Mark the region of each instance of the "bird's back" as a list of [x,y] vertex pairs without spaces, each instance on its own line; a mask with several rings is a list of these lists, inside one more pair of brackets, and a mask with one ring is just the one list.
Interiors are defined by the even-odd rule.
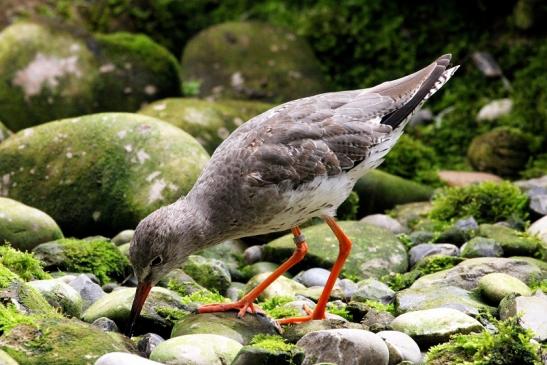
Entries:
[[368,89],[328,93],[288,102],[272,109],[252,119],[233,132],[218,148],[187,198],[201,205],[207,217],[239,236],[283,230],[302,223],[311,217],[326,214],[332,215],[349,194],[357,179],[369,170],[378,166],[386,154],[395,144],[412,114],[420,106],[452,76],[457,67],[447,69],[450,59],[450,55],[445,55],[418,72]]

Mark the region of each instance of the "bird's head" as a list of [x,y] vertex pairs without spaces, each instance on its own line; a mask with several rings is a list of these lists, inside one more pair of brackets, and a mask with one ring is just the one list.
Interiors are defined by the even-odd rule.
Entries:
[[140,222],[137,227],[130,245],[129,255],[138,283],[136,292],[132,307],[129,330],[130,334],[137,318],[139,315],[151,289],[163,276],[182,265],[186,258],[200,247],[201,241],[199,225],[195,217],[179,204],[176,203],[156,210]]

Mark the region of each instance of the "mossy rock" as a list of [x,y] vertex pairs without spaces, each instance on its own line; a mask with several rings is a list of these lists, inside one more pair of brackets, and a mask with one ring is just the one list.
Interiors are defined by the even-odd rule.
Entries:
[[83,304],[82,298],[76,290],[66,283],[59,279],[51,279],[47,280],[37,280],[28,282],[28,285],[39,291],[49,304],[56,308],[58,308],[67,316],[79,318],[82,312]]
[[[405,272],[408,268],[408,260],[406,249],[393,233],[385,229],[357,221],[340,221],[339,225],[353,242],[352,250],[341,274],[361,279],[372,276],[377,277],[393,272]],[[339,248],[338,241],[326,223],[305,228],[303,232],[309,245],[309,250],[303,261],[295,271],[303,267],[321,267],[330,269],[337,257]],[[264,246],[264,259],[276,262],[280,262],[288,258],[294,250],[294,244],[292,235],[288,234],[273,241]]]
[[99,51],[98,55],[100,76],[96,81],[95,89],[96,101],[102,111],[136,111],[144,104],[152,101],[170,96],[177,96],[181,94],[181,86],[178,62],[168,50],[156,43],[144,34],[133,34],[122,32],[106,34],[98,34],[94,36]]
[[31,253],[27,252],[22,252],[13,248],[8,245],[0,246],[0,263],[6,268],[19,276],[24,281],[47,279],[51,278],[51,275],[43,270],[43,263]]
[[482,224],[479,228],[479,235],[485,237],[492,239],[499,243],[503,250],[505,256],[521,255],[526,256],[532,256],[539,249],[540,243],[539,239],[525,233],[517,231],[502,225]]
[[93,84],[99,71],[95,64],[94,54],[87,48],[85,41],[71,33],[35,23],[23,22],[11,25],[0,33],[0,109],[0,117],[10,129],[16,131],[40,123],[65,117],[90,113],[94,110],[94,97]]
[[0,176],[4,176],[0,183],[0,193],[42,210],[52,216],[67,234],[101,234],[112,235],[124,229],[135,227],[140,220],[156,209],[172,202],[188,192],[197,178],[209,157],[205,150],[188,134],[169,124],[147,116],[125,113],[103,113],[52,122],[19,132],[0,145]]
[[0,143],[11,135],[12,133],[0,120]]
[[204,96],[211,95],[239,99],[252,99],[268,101],[286,101],[316,94],[325,91],[325,83],[318,63],[307,43],[293,33],[267,24],[250,22],[228,22],[205,29],[188,42],[183,52],[182,61],[183,82],[197,82],[200,86],[199,95]]
[[530,148],[531,138],[518,129],[503,127],[499,127],[474,138],[469,147],[468,152],[468,157],[469,161],[474,168],[480,171],[490,172],[500,176],[509,177],[518,175],[518,172],[524,169],[531,154]]
[[484,276],[480,279],[478,288],[481,294],[488,300],[495,304],[499,304],[502,299],[507,296],[514,293],[518,295],[527,296],[532,295],[532,290],[524,283],[520,280],[510,275],[503,273],[492,273]]
[[235,100],[219,100],[215,101],[192,98],[169,98],[154,102],[142,108],[139,113],[163,120],[177,126],[191,135],[212,154],[218,145],[234,130],[243,123],[269,109],[274,105],[255,101]]
[[228,312],[197,314],[191,314],[176,322],[171,333],[171,337],[193,334],[218,334],[232,339],[244,345],[250,344],[251,339],[256,335],[261,334],[277,334],[277,330],[273,320],[263,315],[255,314],[246,314],[243,318],[239,318],[236,311]]
[[0,118],[14,131],[52,120],[103,111],[135,111],[145,103],[160,98],[180,95],[181,91],[178,64],[173,56],[165,49],[144,35],[124,33],[89,35],[82,31],[44,23],[21,22],[12,25],[0,33],[0,98]]
[[[396,220],[406,227],[413,227],[421,221],[425,219],[429,214],[432,209],[432,204],[428,201],[421,202],[417,202],[402,204],[395,206],[390,212],[390,216],[394,217]],[[426,241],[420,241],[419,243],[426,243]]]
[[[277,297],[294,297],[298,293],[305,290],[305,286],[291,279],[284,276],[280,276],[263,291],[258,298],[258,299],[263,301]],[[254,276],[248,281],[243,290],[246,294],[254,288],[264,281],[271,273],[269,272],[265,272]]]
[[227,290],[231,283],[231,276],[227,266],[223,261],[211,258],[207,258],[197,255],[190,255],[182,266],[182,270],[189,275],[200,285],[208,289],[217,291],[223,294]]
[[91,240],[63,239],[38,245],[33,251],[36,257],[42,261],[47,269],[52,270],[62,270],[68,272],[92,273],[103,283],[116,279],[123,280],[130,272],[130,265],[128,260],[112,242],[100,238]]
[[35,326],[23,324],[14,328],[0,338],[0,348],[7,353],[22,365],[70,364],[75,365],[92,365],[101,355],[112,352],[133,352],[134,350],[129,340],[117,333],[105,332],[98,328],[75,319],[71,320],[63,319],[47,319],[37,322]]
[[39,210],[18,202],[14,200],[0,197],[0,244],[7,242],[17,249],[26,250],[30,250],[40,243],[46,242],[58,239],[63,237],[61,230],[53,219],[45,213]]
[[369,214],[378,213],[384,213],[385,210],[391,209],[398,205],[407,203],[428,201],[433,194],[433,188],[378,170],[372,170],[363,177],[358,180],[354,188],[359,197],[360,205],[358,213],[358,218]]
[[[151,332],[159,334],[165,338],[169,337],[175,319],[173,315],[177,311],[182,316],[188,313],[185,306],[181,302],[181,297],[173,291],[159,287],[154,287],[144,305],[142,312],[135,325],[135,334]],[[131,307],[135,293],[135,288],[123,288],[114,291],[102,297],[92,304],[82,315],[83,320],[90,323],[101,317],[106,317],[116,322],[119,328],[126,329],[129,321]]]

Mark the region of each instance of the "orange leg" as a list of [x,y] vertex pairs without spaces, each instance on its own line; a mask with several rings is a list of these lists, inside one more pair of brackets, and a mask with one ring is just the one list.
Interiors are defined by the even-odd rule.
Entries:
[[339,241],[339,254],[332,268],[331,272],[320,297],[312,313],[306,316],[287,318],[278,320],[278,324],[288,324],[305,322],[311,320],[316,320],[325,319],[326,307],[330,297],[331,292],[347,258],[351,250],[352,242],[346,235],[332,217],[324,217],[325,222],[327,223]]
[[232,310],[239,310],[238,317],[243,317],[247,311],[253,313],[257,311],[253,303],[264,290],[274,281],[292,267],[303,259],[307,251],[308,247],[299,227],[292,228],[292,232],[294,237],[296,248],[292,256],[267,277],[267,278],[252,290],[239,300],[233,303],[210,304],[201,306],[198,309],[198,313],[203,313],[220,312]]

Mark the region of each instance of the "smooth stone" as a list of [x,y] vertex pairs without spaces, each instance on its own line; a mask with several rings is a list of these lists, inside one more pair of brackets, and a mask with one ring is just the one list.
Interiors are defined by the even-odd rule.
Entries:
[[[260,261],[252,264],[246,265],[242,270],[243,273],[247,280],[252,277],[259,274],[263,273],[272,272],[276,270],[279,266],[278,264],[272,262],[264,261]],[[290,274],[284,272],[284,276],[290,277]]]
[[519,315],[519,323],[525,328],[532,330],[534,334],[534,338],[539,341],[543,342],[547,340],[547,316],[545,315],[547,312],[547,296],[538,290],[535,295],[527,297],[521,296],[510,296],[503,299],[499,305],[500,317],[502,320]]
[[85,274],[80,274],[68,283],[71,287],[77,291],[82,299],[82,310],[84,311],[96,301],[101,298],[106,294],[99,285],[94,282]]
[[391,329],[391,324],[395,317],[390,313],[386,312],[378,311],[374,309],[369,309],[364,315],[360,322],[364,329],[366,329],[372,332],[377,332]]
[[137,348],[139,352],[143,354],[147,357],[149,357],[152,351],[161,343],[166,340],[162,337],[153,333],[147,333],[143,335],[140,338],[137,343]]
[[[55,221],[47,214],[37,209],[14,200],[3,197],[0,197],[0,243],[9,242],[12,247],[21,250],[31,250],[38,244],[62,238],[63,234]],[[4,194],[7,194],[7,187],[3,187],[3,183],[0,181],[0,195],[4,190]],[[10,175],[5,175],[4,184],[8,184]]]
[[301,365],[304,359],[304,352],[297,347],[292,350],[278,350],[274,349],[257,347],[254,344],[249,346],[244,346],[239,352],[234,360],[230,365]]
[[484,297],[493,303],[498,304],[505,296],[515,293],[524,296],[528,296],[532,295],[531,289],[524,283],[520,280],[510,275],[503,273],[493,273],[483,276],[479,281],[479,290]]
[[389,350],[383,339],[371,332],[365,330],[353,329],[330,329],[309,333],[303,337],[297,342],[297,346],[303,348],[305,353],[305,357],[303,365],[311,365],[320,362],[332,362],[347,365],[387,365],[389,362]]
[[454,286],[445,286],[441,287],[426,287],[417,289],[411,288],[405,289],[397,292],[395,302],[398,314],[422,310],[440,308],[450,308],[455,309],[472,316],[477,316],[480,309],[486,309],[493,313],[495,309],[482,302],[473,292]]
[[[352,253],[348,258],[344,266],[343,275],[349,275],[362,279],[369,277],[378,277],[393,272],[405,272],[408,268],[408,261],[406,249],[392,232],[369,224],[356,221],[339,221],[339,225],[353,241]],[[339,244],[329,227],[325,223],[304,228],[302,232],[310,244],[308,252],[298,267],[304,269],[315,267],[330,269],[338,256]],[[294,252],[293,234],[288,234],[270,242],[264,246],[264,254],[266,259],[275,262],[281,262],[289,258]]]
[[[299,290],[296,290],[297,297],[303,297],[308,298],[314,301],[318,301],[324,290],[324,286],[315,286]],[[344,294],[339,287],[335,286],[330,294],[330,299],[335,300],[344,299]]]
[[329,270],[321,268],[312,268],[305,271],[303,271],[296,275],[296,276],[292,279],[302,284],[307,287],[320,286],[325,286],[326,283],[330,274]]
[[78,318],[82,312],[82,299],[79,293],[69,285],[64,282],[57,279],[48,279],[46,280],[39,280],[29,281],[27,284],[40,292],[48,302],[52,306],[60,309],[68,316],[74,317]]
[[210,259],[215,259],[223,262],[228,269],[232,280],[240,281],[244,280],[239,269],[241,261],[246,245],[241,240],[235,239],[231,239],[229,240],[225,240],[218,244],[206,248],[194,254]]
[[349,300],[358,288],[356,283],[353,281],[349,279],[339,279],[338,283],[338,287],[340,288],[343,293],[346,300]]
[[465,258],[488,257],[503,257],[503,247],[496,241],[492,239],[481,237],[475,237],[465,243],[460,249],[460,255]]
[[412,247],[409,251],[409,259],[411,267],[415,265],[419,261],[425,257],[434,255],[457,256],[459,255],[459,248],[453,244],[443,243],[423,243]]
[[[279,296],[295,297],[298,291],[302,291],[307,288],[303,285],[295,281],[284,276],[280,276],[269,286],[262,292],[258,299],[263,301],[264,300]],[[245,287],[245,293],[251,290],[266,279],[271,273],[266,272],[253,276],[247,283]]]
[[357,283],[357,290],[353,294],[351,298],[352,301],[363,302],[367,300],[375,300],[385,304],[391,303],[395,296],[395,292],[385,284],[376,279],[370,278],[361,281]]
[[171,333],[171,337],[196,334],[214,334],[224,336],[232,339],[243,345],[247,345],[254,336],[261,333],[268,334],[278,334],[277,326],[273,320],[263,315],[246,314],[243,318],[239,318],[236,311],[229,312],[210,313],[198,314],[191,314],[176,322]]
[[[184,313],[186,308],[181,302],[181,297],[173,291],[160,287],[153,287],[145,303],[142,311],[135,325],[135,334],[146,333],[152,331],[163,336],[168,336],[173,325],[173,320],[166,316],[162,311],[163,308],[170,310],[178,310]],[[114,320],[120,329],[124,332],[129,321],[130,312],[136,288],[120,288],[104,296],[98,300],[85,311],[82,316],[83,320],[90,323],[101,317],[106,317]]]
[[529,256],[533,256],[538,248],[538,240],[531,237],[523,237],[522,233],[513,229],[501,225],[481,224],[478,235],[496,240],[502,247],[505,255],[512,256],[516,255]]
[[488,103],[481,108],[478,113],[477,118],[476,116],[477,121],[492,121],[500,118],[510,113],[513,107],[513,103],[511,99],[507,98],[493,100]]
[[421,354],[420,349],[416,342],[409,336],[403,332],[395,331],[381,331],[376,334],[383,339],[387,346],[389,351],[389,365],[396,365],[403,361],[408,361],[417,364],[421,363]]
[[149,359],[152,360],[173,365],[222,365],[231,364],[242,347],[240,343],[230,338],[212,334],[192,334],[172,338],[159,344],[152,352]]
[[92,324],[93,326],[97,327],[106,332],[119,332],[119,328],[118,327],[114,321],[108,318],[104,317],[100,317],[93,321]]
[[184,296],[189,295],[198,291],[207,290],[202,286],[197,283],[193,278],[180,269],[175,269],[163,277],[158,283],[158,285],[163,287],[168,288],[169,284],[174,285],[177,289],[177,293]]
[[545,243],[547,243],[547,216],[545,216],[531,224],[527,231],[527,232],[531,234],[536,235]]
[[438,175],[440,180],[449,186],[454,187],[454,186],[461,187],[488,181],[498,182],[502,181],[502,178],[496,175],[490,173],[482,172],[451,171],[446,170],[444,171],[439,171]]
[[161,363],[147,359],[137,355],[123,352],[114,352],[103,355],[93,365],[162,365]]
[[544,176],[537,178],[527,180],[523,180],[515,182],[515,186],[516,185],[528,195],[529,199],[529,206],[532,211],[540,216],[547,215],[547,173]]
[[244,283],[236,282],[232,282],[230,286],[226,291],[226,297],[230,299],[232,301],[236,301],[242,297],[245,293],[244,288],[245,288],[245,284]]
[[264,260],[263,259],[263,246],[261,245],[254,245],[249,247],[244,251],[243,256],[245,263],[250,264]]
[[405,227],[395,219],[385,214],[373,214],[364,217],[359,221],[366,223],[374,225],[378,227],[384,228],[390,231],[395,234],[407,233],[409,229]]
[[283,329],[282,336],[290,342],[292,343],[296,343],[304,336],[309,333],[315,332],[323,330],[336,329],[363,329],[363,326],[357,323],[354,323],[343,320],[337,319],[326,319],[324,320],[313,320],[284,327]]
[[182,266],[182,270],[196,281],[200,285],[210,290],[213,289],[222,294],[227,290],[231,282],[231,277],[228,266],[222,261],[212,258],[207,258],[197,255],[190,255]]
[[391,324],[393,330],[399,331],[405,333],[411,337],[421,346],[429,346],[448,341],[451,335],[458,333],[464,334],[477,331],[481,331],[483,327],[478,321],[460,311],[450,308],[436,308],[434,309],[422,310],[405,313],[395,318]]
[[435,233],[430,231],[421,230],[417,230],[409,234],[409,238],[413,247],[420,244],[427,243],[431,243],[435,237]]
[[390,215],[404,226],[407,227],[413,227],[416,223],[422,219],[426,218],[432,209],[432,203],[429,201],[419,201],[421,202],[416,202],[397,205],[390,213]]
[[120,232],[115,236],[113,237],[111,241],[118,246],[129,243],[132,239],[134,234],[134,230],[128,229],[129,230],[124,230]]
[[460,246],[467,241],[475,236],[479,228],[479,225],[473,217],[467,217],[469,218],[464,218],[457,221],[446,229],[441,232],[436,239],[435,242],[445,242],[454,244]]
[[487,274],[495,272],[500,272],[509,274],[521,280],[526,283],[533,278],[543,275],[541,265],[545,265],[542,261],[531,258],[504,258],[482,257],[468,259],[462,262],[450,269],[441,271],[423,276],[416,280],[410,287],[414,289],[436,286],[456,286],[467,290],[471,290],[476,288],[481,277]]

